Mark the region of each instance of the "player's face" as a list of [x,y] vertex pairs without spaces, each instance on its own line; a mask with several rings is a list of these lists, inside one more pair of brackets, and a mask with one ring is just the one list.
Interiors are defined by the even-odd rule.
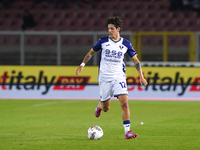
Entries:
[[118,36],[120,29],[121,28],[116,28],[114,25],[110,24],[108,24],[108,30],[110,37],[114,39]]

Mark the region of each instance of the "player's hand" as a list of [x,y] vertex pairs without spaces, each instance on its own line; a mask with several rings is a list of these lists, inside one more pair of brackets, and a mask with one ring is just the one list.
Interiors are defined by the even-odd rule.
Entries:
[[144,77],[140,77],[140,84],[146,86],[148,84]]
[[79,66],[76,71],[76,75],[78,75],[78,73],[79,73],[83,70],[83,66]]

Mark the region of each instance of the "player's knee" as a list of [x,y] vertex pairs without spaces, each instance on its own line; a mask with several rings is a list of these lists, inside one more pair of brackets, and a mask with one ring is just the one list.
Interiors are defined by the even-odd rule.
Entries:
[[128,101],[127,100],[123,100],[120,104],[122,108],[128,108]]
[[104,112],[107,112],[110,108],[110,106],[104,106],[103,109]]

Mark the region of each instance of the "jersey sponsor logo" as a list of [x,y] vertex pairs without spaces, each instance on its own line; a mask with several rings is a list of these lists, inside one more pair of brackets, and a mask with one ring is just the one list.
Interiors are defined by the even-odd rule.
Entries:
[[115,60],[111,59],[104,58],[105,61],[114,62],[120,63],[122,61],[118,60],[113,59]]
[[[145,87],[140,86],[139,77],[140,76],[133,78],[135,77],[127,77],[128,92],[129,91],[137,90],[140,91],[147,91],[151,89],[153,91],[177,91],[177,87],[180,86],[181,91],[177,92],[178,96],[183,96],[186,90],[190,87],[189,91],[192,92],[200,92],[200,77],[195,77],[197,78],[192,79],[192,77],[185,78],[182,76],[181,76],[180,72],[176,72],[173,78],[167,76],[162,78],[160,77],[158,72],[155,72],[153,75],[152,72],[148,72],[148,76],[146,78],[148,85]],[[135,86],[133,85],[137,85],[137,87]],[[189,86],[190,85],[192,86]]]
[[[116,50],[112,50],[106,49],[105,52],[105,56],[104,60],[106,61],[115,62],[120,62],[118,63],[122,62],[120,60],[122,57],[123,53],[119,51],[118,53]],[[112,58],[114,59],[111,59]]]
[[85,86],[88,84],[90,77],[91,76],[83,76],[85,77],[77,76],[58,76],[60,77],[53,76],[48,78],[48,77],[44,75],[44,71],[40,71],[38,75],[38,76],[31,75],[25,76],[24,77],[23,72],[19,71],[18,73],[14,70],[13,70],[10,75],[7,71],[4,72],[2,76],[0,76],[0,81],[1,89],[4,90],[11,90],[15,88],[18,90],[23,90],[21,89],[28,90],[40,90],[42,85],[43,87],[44,85],[45,89],[42,93],[43,94],[47,94],[51,86],[54,86],[53,90],[84,90]]

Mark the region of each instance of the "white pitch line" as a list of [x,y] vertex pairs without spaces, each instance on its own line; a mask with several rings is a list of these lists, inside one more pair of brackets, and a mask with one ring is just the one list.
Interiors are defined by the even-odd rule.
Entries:
[[48,105],[52,105],[57,103],[59,102],[45,102],[47,103],[36,104],[34,105],[35,107]]

